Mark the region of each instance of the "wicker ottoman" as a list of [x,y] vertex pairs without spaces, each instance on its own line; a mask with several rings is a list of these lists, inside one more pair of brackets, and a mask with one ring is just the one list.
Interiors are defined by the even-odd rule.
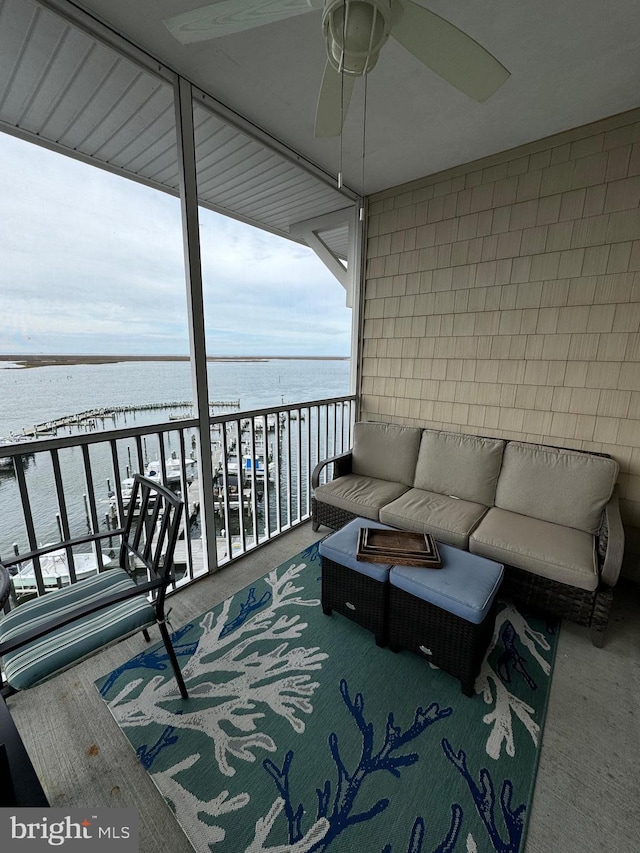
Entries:
[[391,565],[358,561],[356,557],[359,531],[361,527],[372,527],[384,529],[393,529],[388,526],[368,519],[356,518],[323,540],[319,546],[322,570],[321,597],[323,612],[330,616],[333,609],[371,631],[375,636],[376,643],[380,646],[386,645],[386,634],[388,595],[388,579]]
[[388,640],[391,650],[410,649],[460,680],[463,694],[472,696],[475,681],[492,635],[495,623],[496,598],[503,576],[504,569],[502,565],[456,548],[438,543],[443,568],[435,570],[394,565],[389,575]]

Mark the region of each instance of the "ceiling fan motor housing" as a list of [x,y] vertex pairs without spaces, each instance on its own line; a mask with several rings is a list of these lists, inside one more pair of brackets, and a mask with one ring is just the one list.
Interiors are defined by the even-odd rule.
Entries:
[[326,0],[322,22],[326,41],[329,60],[337,71],[360,77],[372,70],[377,61],[380,50],[389,37],[393,21],[392,7],[394,0]]

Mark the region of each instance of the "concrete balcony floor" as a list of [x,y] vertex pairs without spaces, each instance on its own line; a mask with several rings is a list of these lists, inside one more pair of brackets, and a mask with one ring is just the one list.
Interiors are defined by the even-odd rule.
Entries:
[[[636,803],[640,788],[640,588],[628,582],[620,582],[604,649],[593,648],[587,630],[565,621],[562,627],[526,844],[525,853],[581,853],[597,851],[631,851],[640,849],[640,822]],[[140,814],[140,853],[188,853],[193,850],[148,774],[144,770],[95,689],[93,681],[144,649],[145,645],[141,633],[106,650],[47,683],[10,698],[7,702],[52,806],[136,807]],[[237,591],[327,533],[325,528],[314,534],[308,522],[170,599],[172,624],[177,627]]]

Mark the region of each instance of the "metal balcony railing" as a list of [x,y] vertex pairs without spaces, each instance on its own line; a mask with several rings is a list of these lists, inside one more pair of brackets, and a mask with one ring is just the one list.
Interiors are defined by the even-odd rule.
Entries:
[[[48,438],[0,447],[3,464],[0,470],[0,555],[8,559],[24,553],[25,560],[15,568],[12,586],[13,604],[107,568],[117,554],[118,544],[114,535],[113,548],[98,549],[90,538],[118,527],[128,507],[129,481],[136,471],[160,479],[182,496],[186,506],[175,557],[176,588],[218,568],[309,518],[311,506],[311,473],[317,462],[351,447],[355,397],[349,396],[210,417],[208,442],[214,471],[213,482],[206,482],[199,476],[200,466],[197,454],[199,422],[190,418],[149,425]],[[213,496],[215,540],[204,554],[200,509],[208,504],[202,497],[208,488]],[[38,555],[39,547],[60,543],[55,555]],[[70,541],[84,536],[85,545],[72,547]]]

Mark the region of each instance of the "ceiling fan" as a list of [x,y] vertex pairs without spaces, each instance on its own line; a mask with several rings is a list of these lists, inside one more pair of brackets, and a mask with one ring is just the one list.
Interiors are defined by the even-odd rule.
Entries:
[[390,36],[421,62],[456,88],[482,103],[510,77],[509,71],[483,47],[457,27],[412,0],[220,0],[207,5],[165,20],[165,24],[174,37],[184,44],[220,37],[267,24],[323,7],[322,24],[328,54],[317,106],[315,128],[315,137],[332,137],[340,134],[349,103],[355,79],[370,72],[376,64],[381,49]]

